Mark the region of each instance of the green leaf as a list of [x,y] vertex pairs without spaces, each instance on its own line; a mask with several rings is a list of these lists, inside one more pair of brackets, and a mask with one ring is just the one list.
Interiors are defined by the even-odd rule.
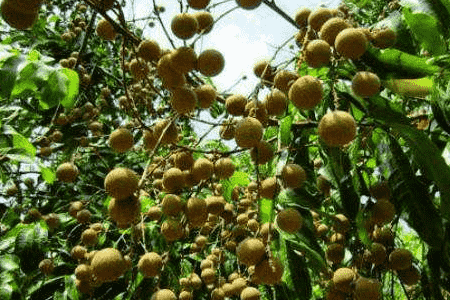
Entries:
[[295,239],[290,238],[288,234],[281,232],[282,239],[290,243],[291,249],[298,251],[306,257],[308,261],[308,265],[315,270],[318,274],[327,270],[327,264],[325,260],[324,256],[319,253],[300,239]]
[[5,127],[4,125],[4,130],[5,134],[7,134],[12,135],[13,141],[13,146],[15,149],[19,149],[24,150],[25,154],[30,155],[28,156],[34,157],[36,153],[36,149],[28,140],[28,139],[18,132],[12,127],[8,125],[6,125]]
[[446,44],[443,37],[441,33],[441,27],[440,27],[437,19],[427,14],[423,13],[412,13],[412,10],[410,8],[404,7],[402,11],[406,22],[409,27],[417,39],[423,46],[429,52],[434,55],[441,55],[446,53]]
[[292,135],[291,126],[293,121],[293,117],[290,115],[289,115],[282,119],[280,129],[280,140],[282,144],[283,145],[287,145],[290,143],[291,139],[291,133]]
[[42,177],[48,184],[52,184],[55,181],[56,177],[56,173],[51,169],[42,165],[40,167],[40,172]]
[[30,272],[38,268],[39,261],[43,259],[44,255],[44,244],[47,239],[48,233],[39,224],[35,224],[34,227],[24,228],[20,230],[16,238],[15,245],[15,253],[20,259],[20,266],[22,270],[26,273]]
[[[36,93],[40,91],[40,87],[45,86],[47,83],[50,75],[54,70],[41,62],[32,61],[27,64],[21,71],[17,79],[16,83],[12,92],[12,97],[19,97],[23,95],[27,92]],[[36,95],[38,99],[40,97]]]
[[273,212],[273,201],[269,199],[263,198],[260,201],[259,205],[260,209],[260,222],[262,223],[266,223],[271,221],[272,220],[273,220],[272,216]]
[[233,188],[237,186],[246,186],[250,183],[249,176],[247,173],[238,171],[233,173],[233,176],[226,180],[221,181],[224,187],[224,197],[229,203],[231,200],[231,196]]
[[18,291],[18,287],[15,281],[14,274],[10,272],[3,272],[1,273],[0,274],[0,281],[1,285],[0,294],[0,299],[4,300],[8,300],[12,299],[13,293]]
[[0,261],[0,267],[2,270],[3,271],[15,271],[19,269],[19,259],[16,255],[10,254],[5,254],[1,256]]
[[75,71],[65,68],[61,69],[57,69],[51,73],[47,82],[43,89],[40,104],[43,109],[48,109],[53,107],[60,103],[62,105],[66,108],[71,108],[73,105],[79,89],[79,79],[77,74]]
[[309,274],[308,267],[304,258],[294,251],[295,248],[290,240],[286,240],[285,243],[286,243],[287,265],[290,273],[290,277],[294,284],[293,285],[295,294],[299,296],[299,299],[304,299],[306,300],[311,298],[312,292],[311,279]]
[[0,85],[0,98],[6,99],[10,98],[11,91],[13,90],[17,76],[18,70],[18,66],[23,62],[24,58],[18,54],[20,53],[15,53],[0,62],[1,66],[0,73],[0,77],[2,81]]

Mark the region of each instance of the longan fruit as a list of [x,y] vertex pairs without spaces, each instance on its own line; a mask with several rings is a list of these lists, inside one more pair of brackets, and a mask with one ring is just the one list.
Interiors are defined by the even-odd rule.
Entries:
[[356,276],[355,272],[351,269],[347,268],[338,268],[334,273],[332,279],[333,282],[335,287],[340,291],[346,293],[350,293],[352,290],[352,283]]
[[123,153],[131,149],[134,143],[133,136],[131,132],[128,129],[124,128],[118,128],[110,134],[108,141],[110,147],[116,151],[120,153]]
[[261,293],[257,288],[253,287],[245,287],[240,294],[240,299],[243,300],[259,300],[261,297]]
[[205,109],[210,107],[216,99],[217,97],[217,93],[216,89],[212,86],[208,84],[204,84],[193,89],[197,97],[197,102],[200,108],[201,108]]
[[162,211],[160,207],[158,206],[153,206],[149,208],[146,214],[152,221],[159,221],[161,219],[162,215]]
[[409,286],[417,284],[421,277],[419,270],[414,266],[410,266],[412,267],[402,270],[397,270],[397,274],[402,282],[407,285]]
[[371,220],[374,224],[381,225],[391,222],[394,218],[396,213],[396,210],[394,204],[389,201],[385,199],[380,199],[372,206],[371,211]]
[[216,215],[220,215],[224,209],[224,204],[225,206],[226,202],[223,196],[210,196],[206,198],[207,210],[209,214]]
[[207,204],[205,199],[195,198],[197,197],[192,197],[187,201],[186,206],[186,215],[191,226],[195,227],[199,227],[203,225],[206,221],[208,217]]
[[313,29],[318,32],[321,28],[324,23],[329,19],[333,17],[332,13],[331,13],[330,9],[322,7],[319,8],[311,12],[308,17],[308,25]]
[[56,171],[56,176],[60,181],[69,183],[74,182],[79,173],[78,168],[72,163],[67,162],[58,166],[57,170]]
[[352,79],[352,89],[355,94],[361,97],[371,97],[377,94],[381,87],[381,81],[377,74],[371,72],[363,71],[358,71]]
[[143,273],[145,277],[154,277],[158,275],[163,265],[162,259],[160,255],[158,253],[154,252],[150,252],[143,255],[140,259],[138,263],[138,270]]
[[193,295],[191,291],[184,290],[179,293],[178,300],[189,300],[193,299]]
[[185,75],[173,69],[172,65],[171,56],[170,54],[164,54],[158,61],[157,68],[157,72],[162,82],[164,87],[168,89],[172,89],[176,87],[186,85],[186,80]]
[[382,244],[374,242],[370,247],[370,252],[369,258],[370,262],[374,264],[375,265],[379,265],[383,263],[386,259],[387,258],[386,249]]
[[195,69],[197,65],[197,55],[192,47],[184,46],[176,49],[171,52],[170,57],[172,68],[176,71],[180,73],[187,73]]
[[136,80],[141,80],[145,78],[149,72],[150,71],[146,61],[139,59],[133,58],[129,64],[129,68],[132,75]]
[[298,164],[288,163],[283,168],[281,172],[281,177],[286,188],[297,188],[301,187],[303,183],[306,179],[306,173],[304,169],[299,165]]
[[186,13],[180,13],[182,14],[178,14],[172,19],[171,24],[171,29],[175,36],[181,39],[185,40],[189,39],[194,36],[197,31],[198,27],[198,23],[196,19],[192,14]]
[[235,137],[235,141],[238,146],[242,148],[248,148],[256,146],[261,139],[263,135],[263,127],[260,121],[255,118],[251,117],[246,117],[238,122],[236,126]]
[[177,298],[174,292],[169,289],[163,289],[159,290],[152,295],[151,300],[177,300]]
[[161,56],[161,49],[159,45],[156,41],[152,40],[144,40],[139,44],[137,52],[138,56],[145,60],[146,61],[157,61]]
[[333,147],[338,146],[342,146],[347,144],[351,142],[356,136],[356,122],[351,114],[345,111],[335,110],[337,111],[331,111],[325,114],[320,121],[318,127],[318,133],[322,140],[328,145]]
[[262,181],[261,184],[260,196],[264,198],[270,199],[274,199],[280,191],[280,187],[277,181],[276,177],[271,177]]
[[271,116],[280,116],[284,114],[286,110],[288,103],[286,95],[281,91],[275,88],[267,95],[266,96],[263,103],[267,111],[267,114]]
[[112,198],[109,204],[108,209],[109,216],[114,220],[119,228],[126,228],[133,224],[138,220],[141,208],[141,205],[139,200],[130,199],[118,200],[116,198]]
[[210,1],[211,0],[189,0],[187,1],[190,7],[197,10],[204,9],[209,5]]
[[266,124],[267,126],[268,116],[265,104],[262,102],[255,99],[250,100],[252,101],[248,101],[245,107],[244,116],[247,117],[253,117],[260,121],[261,123],[265,128]]
[[220,137],[225,140],[229,140],[233,139],[235,135],[236,123],[233,119],[233,121],[229,120],[231,121],[225,121],[221,124],[219,132]]
[[138,178],[136,173],[132,170],[127,168],[120,167],[114,169],[109,172],[105,178],[104,182],[104,186],[106,191],[108,195],[119,200],[125,199],[129,197],[137,190],[138,186]]
[[105,19],[101,19],[98,23],[96,28],[96,32],[98,36],[104,40],[111,41],[115,39],[117,35],[117,33],[114,27]]
[[160,145],[176,144],[178,140],[178,134],[179,132],[177,127],[175,123],[171,122],[169,126],[169,122],[168,118],[163,120],[159,121],[155,124],[154,129],[153,131],[155,136],[159,139],[166,127],[168,126],[167,130],[165,131],[164,135],[161,140]]
[[51,213],[43,217],[44,219],[44,220],[51,230],[52,229],[57,228],[60,224],[60,219],[57,213]]
[[306,27],[308,22],[308,18],[312,11],[308,8],[302,8],[296,13],[294,19],[297,24],[301,27]]
[[225,179],[230,178],[233,174],[235,170],[235,166],[231,158],[227,157],[228,158],[222,158],[216,161],[214,165],[214,173],[218,179]]
[[184,233],[183,224],[182,226],[181,222],[175,219],[168,219],[162,223],[161,228],[161,233],[165,238],[168,241],[174,241],[179,239],[183,237]]
[[179,196],[172,194],[168,194],[164,196],[164,197],[161,204],[162,212],[170,216],[176,216],[182,210],[183,206],[182,200]]
[[254,272],[252,276],[252,282],[256,284],[264,284],[273,285],[277,284],[281,282],[284,270],[284,266],[279,258],[275,257],[271,259],[265,259],[255,266]]
[[91,215],[92,215],[90,211],[86,209],[81,209],[83,210],[78,211],[76,215],[76,216],[78,223],[83,224],[88,223],[90,221]]
[[330,194],[331,184],[329,180],[323,175],[319,175],[316,180],[316,183],[318,190],[326,196],[328,197]]
[[54,264],[52,260],[50,259],[43,259],[39,264],[38,266],[40,270],[43,274],[48,275],[52,273],[54,269]]
[[359,59],[366,51],[368,45],[368,41],[364,33],[360,29],[356,28],[346,28],[341,31],[336,37],[334,46],[336,50],[342,57],[350,59],[355,60]]
[[274,78],[274,88],[278,89],[284,93],[288,93],[290,86],[298,79],[298,75],[295,73],[291,71],[286,70],[282,70],[277,72]]
[[247,97],[244,96],[240,94],[234,94],[226,98],[225,103],[225,108],[229,114],[236,116],[243,116],[245,111],[245,107],[248,101]]
[[381,284],[378,280],[362,277],[360,277],[356,280],[354,290],[354,295],[356,300],[379,300],[381,297]]
[[193,152],[186,151],[182,151],[174,154],[174,162],[173,162],[175,167],[180,169],[181,170],[190,170],[192,167],[194,163],[194,159],[192,153]]
[[398,248],[399,249],[394,249],[389,255],[389,268],[393,270],[402,270],[410,268],[412,264],[412,260],[413,256],[411,252],[410,251],[406,249],[402,249]]
[[236,253],[240,262],[248,266],[254,265],[261,261],[265,253],[265,248],[264,244],[260,239],[256,238],[247,238],[238,245]]
[[207,11],[198,11],[200,12],[195,12],[193,15],[196,19],[198,23],[198,27],[197,32],[199,34],[206,34],[210,32],[212,30],[214,22],[214,19],[211,13]]
[[164,189],[168,191],[169,192],[177,192],[181,190],[184,186],[184,177],[183,173],[180,169],[176,168],[170,168],[170,169],[164,172],[163,179],[163,183]]
[[270,81],[272,81],[275,72],[274,68],[270,65],[269,61],[265,60],[259,60],[254,66],[253,71],[255,75],[259,78]]
[[76,279],[84,281],[92,280],[92,279],[93,272],[91,266],[87,264],[82,264],[78,265],[74,272]]
[[338,264],[344,259],[345,254],[345,250],[343,245],[338,243],[334,243],[327,246],[326,255],[327,259],[333,263]]
[[84,259],[87,252],[87,250],[84,246],[78,245],[77,245],[73,247],[71,251],[71,256],[75,259],[81,260]]
[[343,19],[338,17],[334,17],[329,19],[322,25],[322,26],[320,30],[320,38],[325,41],[331,46],[335,46],[335,40],[337,35],[343,30],[351,27],[349,23]]
[[397,39],[397,35],[395,31],[389,28],[385,29],[383,29],[375,32],[372,42],[374,46],[378,48],[383,49],[391,47],[395,44]]
[[320,39],[316,39],[309,42],[306,47],[304,52],[304,56],[305,60],[309,67],[314,68],[318,68],[329,64],[331,56],[331,48],[329,44],[325,41]]
[[214,283],[215,279],[216,281],[215,270],[212,268],[204,268],[206,269],[202,269],[200,277],[201,277],[203,281],[206,285]]
[[333,216],[332,217],[332,218],[334,222],[333,228],[336,232],[344,234],[349,231],[351,226],[350,221],[345,215],[341,214],[337,214]]
[[150,128],[145,130],[144,129],[143,137],[144,145],[145,149],[152,150],[155,148],[157,141],[157,137],[156,137],[152,128]]
[[199,181],[209,179],[213,175],[214,169],[214,165],[209,159],[205,158],[198,158],[194,163],[191,172],[195,179]]
[[276,217],[276,223],[280,229],[288,233],[295,233],[300,230],[303,224],[303,218],[299,212],[294,208],[286,208],[279,212],[278,213]]
[[271,146],[270,143],[264,140],[261,140],[251,149],[250,154],[252,161],[257,164],[260,165],[266,164],[268,162],[272,159],[274,155],[274,151]]
[[197,103],[197,97],[195,92],[189,87],[185,86],[176,88],[172,91],[171,106],[178,114],[183,115],[188,114],[194,111]]
[[82,232],[81,238],[81,242],[85,245],[88,246],[92,246],[98,243],[98,234],[95,230],[88,228]]
[[262,2],[262,0],[236,0],[237,5],[242,8],[245,9],[249,10],[257,8]]
[[309,75],[305,75],[297,79],[291,86],[288,93],[288,97],[291,102],[299,109],[310,109],[314,107],[319,104],[323,96],[323,89],[321,80],[315,77]]
[[22,8],[16,6],[12,1],[8,1],[4,0],[1,4],[1,15],[4,21],[10,26],[16,29],[20,30],[24,30],[33,26],[39,16],[38,11],[38,6],[36,10],[29,10],[27,11]]
[[225,61],[223,55],[218,51],[213,49],[209,49],[202,52],[198,57],[197,68],[204,76],[211,77],[215,76],[221,73],[224,68]]

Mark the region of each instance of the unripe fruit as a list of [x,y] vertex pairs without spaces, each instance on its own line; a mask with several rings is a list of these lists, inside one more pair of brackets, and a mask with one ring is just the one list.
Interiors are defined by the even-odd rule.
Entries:
[[276,217],[276,223],[280,229],[288,233],[295,233],[300,230],[303,224],[303,219],[300,213],[294,208],[288,208],[278,212],[278,213]]
[[330,19],[329,19],[325,22],[321,28],[320,33],[320,38],[328,43],[329,45],[334,46],[336,37],[341,31],[347,28],[350,28],[350,24],[342,18],[335,17]]
[[74,182],[79,173],[78,168],[72,163],[67,163],[69,162],[59,165],[56,171],[56,177],[61,181],[69,183]]
[[248,266],[256,265],[263,257],[265,253],[265,248],[264,244],[260,239],[256,238],[247,238],[238,245],[236,253],[238,257],[240,262]]
[[306,179],[306,173],[304,169],[300,166],[296,164],[288,163],[283,168],[281,172],[281,177],[285,186],[285,187],[295,189],[293,188],[298,188],[302,186],[303,183]]
[[199,55],[197,63],[197,69],[205,76],[212,77],[217,75],[221,73],[224,68],[225,61],[223,55],[218,51],[213,49],[209,49],[204,51]]
[[239,7],[249,10],[257,8],[262,2],[262,0],[236,0],[236,4],[237,3]]
[[107,40],[111,41],[115,39],[117,34],[113,26],[105,19],[101,19],[98,23],[96,28],[96,32],[99,37],[103,39],[109,41]]
[[138,267],[139,271],[143,273],[145,277],[153,277],[157,276],[163,265],[161,256],[157,253],[155,252],[151,252],[143,255],[140,259],[138,263]]
[[132,133],[127,129],[125,128],[118,128],[110,134],[108,141],[110,147],[116,151],[120,153],[123,153],[127,151],[132,148],[134,142]]
[[356,276],[355,272],[351,269],[347,268],[339,268],[334,272],[332,280],[335,286],[338,290],[346,293],[350,293],[352,291],[352,287],[351,283],[352,283]]
[[185,40],[189,39],[194,36],[197,31],[198,27],[198,23],[194,16],[192,14],[186,13],[180,13],[182,14],[177,14],[172,20],[171,25],[171,29],[175,36],[181,39]]
[[347,144],[355,138],[356,134],[356,123],[352,115],[347,112],[343,111],[336,110],[336,111],[329,112],[323,116],[319,123],[318,128],[318,133],[324,142],[330,146],[342,146]]
[[288,96],[290,101],[299,109],[310,109],[316,106],[321,100],[323,96],[323,89],[321,81],[319,79],[309,75],[306,75],[296,80],[292,85],[289,90]]
[[339,33],[336,37],[335,42],[335,49],[342,57],[351,59],[356,60],[360,58],[365,52],[367,48],[368,42],[366,37],[362,31],[356,28],[346,28]]
[[235,138],[236,144],[240,147],[244,148],[248,148],[256,146],[261,139],[263,135],[263,127],[260,121],[255,118],[251,117],[247,117],[238,122],[236,127]]
[[331,56],[331,47],[327,42],[323,40],[318,39],[309,42],[306,47],[305,52],[304,50],[305,60],[310,68],[318,68],[329,64]]
[[105,178],[104,183],[105,188],[108,195],[119,200],[125,199],[129,197],[137,190],[138,186],[138,178],[136,173],[130,169],[121,167],[120,168],[116,168],[109,172]]
[[308,25],[313,29],[318,32],[321,28],[324,23],[329,19],[333,17],[332,13],[331,13],[330,9],[322,7],[321,7],[310,13],[308,19]]
[[286,95],[281,91],[277,89],[273,89],[265,98],[263,103],[267,111],[267,114],[271,116],[280,116],[284,114],[286,110],[288,103]]
[[381,82],[379,77],[375,73],[362,71],[356,73],[352,80],[352,89],[355,94],[361,97],[371,97],[375,95],[379,92],[381,86]]

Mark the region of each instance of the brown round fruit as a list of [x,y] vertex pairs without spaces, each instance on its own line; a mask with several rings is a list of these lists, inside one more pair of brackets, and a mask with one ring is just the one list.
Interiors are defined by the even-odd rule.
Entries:
[[318,32],[321,28],[324,23],[329,19],[333,17],[332,13],[331,13],[330,9],[322,7],[320,7],[314,11],[309,14],[308,19],[308,25],[313,29]]
[[365,52],[367,48],[368,42],[366,37],[364,33],[360,29],[356,28],[346,28],[339,33],[336,37],[335,42],[335,46],[334,44],[336,50],[342,57],[350,59],[355,60],[359,59]]
[[205,109],[210,107],[216,99],[217,97],[217,93],[216,89],[212,86],[208,84],[204,84],[195,88],[194,91],[197,97],[197,100],[199,107]]
[[190,7],[197,10],[204,9],[209,5],[210,1],[211,0],[189,0],[187,1]]
[[339,268],[334,272],[332,280],[335,286],[338,290],[342,292],[349,293],[352,291],[352,283],[356,276],[355,272],[351,269],[347,268]]
[[183,206],[183,202],[182,202],[180,197],[176,195],[172,194],[166,194],[163,199],[161,205],[163,214],[164,213],[170,216],[176,216],[182,210]]
[[54,269],[54,264],[52,260],[50,259],[43,259],[39,264],[39,268],[42,273],[46,275],[48,275],[52,273]]
[[295,22],[301,27],[306,27],[308,22],[308,18],[312,11],[308,8],[301,8],[296,14],[294,18]]
[[280,229],[288,233],[294,233],[298,232],[301,228],[303,224],[303,219],[300,213],[294,208],[287,208],[277,213],[276,219],[276,223]]
[[412,265],[412,260],[413,256],[412,254],[409,250],[405,249],[395,249],[390,253],[389,258],[389,268],[393,270],[402,270],[410,268]]
[[328,245],[326,252],[326,256],[328,260],[335,264],[339,264],[344,258],[345,254],[345,250],[343,245],[338,243],[336,243]]
[[334,17],[334,18],[329,19],[325,22],[321,28],[320,33],[320,38],[328,43],[329,45],[334,46],[336,37],[341,31],[347,28],[351,28],[349,23],[343,19],[338,17]]
[[290,163],[287,163],[283,168],[281,172],[281,177],[285,187],[290,188],[297,188],[301,187],[303,183],[306,179],[306,173],[304,169],[299,165]]
[[245,111],[245,107],[248,101],[248,99],[244,96],[240,94],[235,94],[226,98],[225,103],[225,107],[228,113],[235,116],[243,116]]
[[139,45],[138,50],[137,52],[139,57],[140,57],[146,61],[157,61],[161,56],[161,50],[159,45],[156,41],[152,40],[143,40]]
[[214,165],[209,159],[205,158],[198,158],[194,163],[191,172],[196,181],[206,180],[209,179],[213,175],[214,169]]
[[217,75],[221,73],[224,68],[225,61],[223,55],[218,51],[213,49],[209,49],[204,51],[199,55],[197,65],[197,69],[205,76],[212,77]]
[[195,227],[199,227],[203,225],[206,221],[208,217],[207,204],[205,199],[195,198],[191,198],[187,201],[186,208],[186,215],[191,226]]
[[267,114],[271,116],[281,116],[285,113],[288,103],[286,95],[281,91],[280,90],[275,88],[265,97],[264,102],[263,102],[267,111]]
[[163,179],[163,185],[165,190],[170,193],[177,192],[179,192],[184,186],[185,185],[183,172],[180,169],[176,168],[170,168],[170,169],[164,172]]
[[116,38],[117,32],[116,32],[114,27],[105,19],[101,19],[98,23],[96,28],[96,32],[99,37],[105,40],[110,41],[114,40]]
[[197,33],[200,34],[206,34],[210,32],[212,30],[214,22],[214,19],[211,13],[207,11],[200,11],[193,14],[193,15],[196,19],[198,23],[198,28]]
[[331,56],[331,47],[327,42],[323,40],[318,39],[309,42],[306,47],[304,54],[305,60],[309,67],[314,68],[318,68],[329,64]]
[[262,181],[261,184],[260,196],[269,199],[274,199],[278,194],[280,190],[280,187],[277,181],[276,177],[271,177]]
[[272,78],[273,80],[275,70],[274,69],[270,64],[270,62],[266,60],[259,60],[254,66],[253,71],[254,73],[257,77],[262,79],[271,81]]
[[137,190],[138,186],[138,178],[136,173],[130,169],[121,167],[114,169],[107,174],[104,181],[104,186],[108,195],[119,200],[125,199],[129,197]]
[[222,158],[216,161],[214,165],[214,172],[217,178],[220,179],[225,179],[230,178],[233,174],[235,170],[235,166],[231,158],[226,157],[228,158]]
[[330,146],[341,146],[345,145],[349,143],[355,138],[356,134],[356,123],[352,115],[347,112],[343,111],[336,110],[336,111],[329,112],[323,116],[319,123],[318,128],[318,133],[324,142]]
[[298,79],[298,75],[295,73],[291,71],[286,70],[282,70],[277,72],[274,78],[274,88],[278,89],[283,92],[288,93],[290,86]]
[[391,222],[394,219],[396,212],[394,204],[389,201],[385,199],[379,199],[373,206],[371,210],[371,220],[374,224],[381,225]]
[[280,259],[275,257],[271,259],[265,259],[255,266],[255,270],[252,277],[252,281],[256,284],[264,284],[273,285],[277,284],[281,282],[283,273],[284,271],[284,267]]
[[33,26],[37,19],[39,15],[37,10],[31,10],[27,11],[22,8],[16,6],[16,4],[11,1],[3,0],[1,4],[1,15],[4,21],[9,25],[14,28],[20,30],[24,30]]
[[306,75],[296,80],[292,85],[289,90],[288,97],[291,102],[299,109],[310,109],[316,106],[321,100],[323,96],[323,90],[322,83],[319,79],[309,75]]
[[194,111],[197,103],[197,97],[194,91],[189,87],[186,86],[182,87],[175,88],[172,92],[171,106],[178,114],[183,115],[188,114]]
[[110,147],[116,151],[120,153],[123,153],[131,149],[134,143],[133,136],[131,132],[128,129],[124,128],[118,128],[110,134],[108,141]]
[[262,2],[262,0],[236,0],[236,4],[237,3],[239,7],[249,10],[257,8]]
[[256,238],[247,238],[238,245],[236,252],[240,262],[248,266],[255,265],[260,262],[263,257],[265,253],[265,245],[260,239]]
[[160,255],[158,253],[154,252],[150,252],[143,255],[140,259],[138,263],[138,270],[143,273],[145,277],[154,277],[158,275],[163,265],[162,259]]
[[375,73],[362,71],[356,73],[352,80],[352,89],[355,94],[361,97],[371,97],[377,94],[381,87],[381,82],[379,77]]
[[165,238],[169,242],[177,240],[183,237],[184,233],[183,226],[180,221],[179,221],[175,219],[168,219],[162,223],[161,228],[161,233]]
[[396,32],[389,28],[381,30],[380,30],[374,33],[372,44],[373,43],[375,47],[382,49],[388,48],[393,46],[396,42],[397,38],[397,36]]
[[133,58],[129,64],[129,69],[131,73],[135,80],[141,80],[145,78],[149,72],[150,71],[146,61],[141,59],[139,59]]
[[175,293],[168,289],[161,289],[153,294],[151,298],[151,300],[177,300]]
[[198,29],[198,23],[196,19],[192,14],[186,13],[180,13],[182,14],[177,14],[172,20],[171,25],[171,29],[175,36],[181,39],[185,40],[189,39],[194,36]]
[[410,286],[413,285],[417,284],[421,277],[419,270],[414,266],[411,266],[410,268],[402,270],[398,270],[397,273],[397,274],[402,282],[405,284]]
[[381,297],[381,284],[378,280],[362,277],[360,277],[356,280],[354,290],[354,295],[356,300],[379,300]]
[[74,182],[79,173],[78,168],[72,163],[67,162],[60,165],[58,167],[56,171],[56,176],[60,181],[69,183]]
[[195,69],[197,64],[197,56],[193,48],[188,46],[184,46],[176,49],[172,51],[170,55],[170,59],[173,70],[180,73],[187,73]]
[[253,147],[257,145],[261,139],[263,135],[263,127],[260,121],[255,118],[251,117],[246,117],[238,122],[236,126],[235,137],[235,141],[238,146],[242,148],[248,148]]
[[251,149],[250,154],[252,161],[257,164],[260,165],[266,164],[268,162],[273,158],[274,154],[274,149],[273,151],[271,144],[264,140],[262,140],[256,144],[256,146]]

